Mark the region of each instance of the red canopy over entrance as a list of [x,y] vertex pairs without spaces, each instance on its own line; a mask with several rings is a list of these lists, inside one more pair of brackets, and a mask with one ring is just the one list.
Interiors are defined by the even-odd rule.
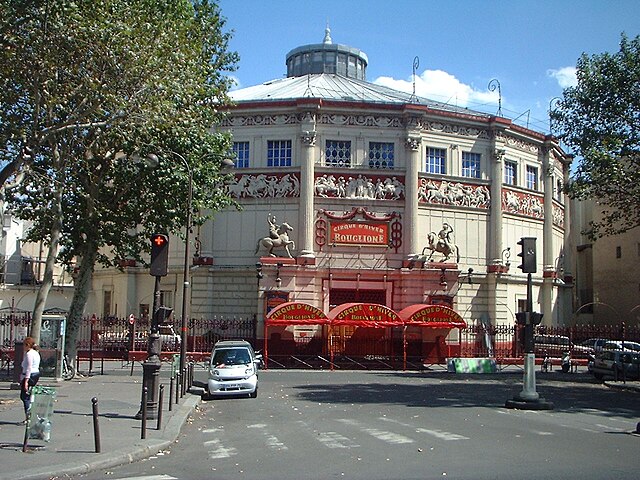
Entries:
[[[398,313],[384,305],[369,303],[347,303],[334,307],[327,316],[318,308],[311,305],[299,302],[287,302],[277,306],[270,311],[265,319],[264,332],[264,358],[266,367],[268,359],[268,327],[273,326],[310,325],[346,326],[381,328],[403,326],[415,326],[439,329],[465,328],[466,324],[459,314],[447,306],[419,304],[407,307]],[[406,340],[405,343],[404,357],[406,363]]]
[[267,326],[278,325],[319,325],[329,323],[329,320],[323,311],[311,305],[299,302],[285,302],[272,309],[267,315],[266,322]]
[[387,327],[400,326],[403,322],[396,312],[388,307],[379,304],[363,303],[347,303],[335,307],[328,314],[330,324],[338,326],[347,325],[382,328]]
[[466,324],[459,314],[447,306],[441,305],[416,304],[405,308],[398,313],[399,317],[403,320],[405,326],[416,326],[434,328],[465,328]]

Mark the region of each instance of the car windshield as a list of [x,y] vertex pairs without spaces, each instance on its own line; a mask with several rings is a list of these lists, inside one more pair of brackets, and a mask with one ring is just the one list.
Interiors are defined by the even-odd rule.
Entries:
[[224,349],[215,351],[214,355],[212,359],[212,363],[214,366],[231,365],[240,365],[247,364],[251,363],[249,352],[245,349]]

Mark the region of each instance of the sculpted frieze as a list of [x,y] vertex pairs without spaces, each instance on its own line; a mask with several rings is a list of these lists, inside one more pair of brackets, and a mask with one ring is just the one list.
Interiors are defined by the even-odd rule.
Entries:
[[337,176],[330,174],[316,175],[314,187],[315,194],[322,197],[372,199],[395,200],[399,200],[404,198],[405,187],[403,182],[395,176],[388,177],[382,176],[367,176],[362,174],[351,176]]
[[468,137],[477,138],[481,138],[485,139],[490,137],[486,130],[472,127],[467,127],[459,125],[434,121],[425,123],[425,129],[432,131],[458,135]]
[[536,154],[536,156],[539,152],[539,147],[533,144],[534,143],[527,142],[519,138],[516,138],[508,135],[504,135],[501,131],[496,134],[496,140],[504,143],[506,146],[529,153]]
[[300,182],[298,176],[292,173],[271,175],[261,174],[248,174],[238,175],[229,183],[228,187],[230,195],[234,198],[275,198],[296,197],[300,197]]
[[428,180],[422,177],[419,181],[418,194],[418,201],[423,203],[449,205],[470,207],[488,209],[491,201],[489,189],[483,185],[478,185],[464,184],[460,182],[451,182],[444,180]]
[[544,206],[542,198],[531,194],[519,192],[508,189],[503,189],[502,196],[502,208],[505,212],[524,215],[539,219],[544,219]]

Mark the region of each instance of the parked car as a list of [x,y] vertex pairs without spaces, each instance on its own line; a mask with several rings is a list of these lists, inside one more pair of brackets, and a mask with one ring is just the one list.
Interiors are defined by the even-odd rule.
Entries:
[[209,369],[209,377],[207,387],[208,396],[223,396],[247,394],[252,398],[256,398],[258,391],[258,369],[262,356],[255,353],[250,343],[245,341],[220,341],[215,344],[211,355]]
[[600,380],[606,377],[612,377],[617,380],[622,378],[635,379],[640,379],[640,352],[636,352],[627,350],[604,350],[597,354],[593,363],[592,372],[595,378]]
[[572,344],[568,336],[542,334],[544,335],[534,335],[534,352],[536,356],[541,357],[547,356],[554,357],[562,357],[563,352],[571,350]]
[[605,343],[610,340],[603,338],[590,338],[580,343],[579,345],[586,348],[591,349],[593,353],[597,353],[601,351]]
[[640,352],[640,343],[630,341],[614,340],[609,340],[603,345],[603,350],[630,350]]
[[172,325],[167,324],[165,325],[158,325],[159,333],[162,344],[162,350],[179,351],[181,342],[181,337],[176,333]]

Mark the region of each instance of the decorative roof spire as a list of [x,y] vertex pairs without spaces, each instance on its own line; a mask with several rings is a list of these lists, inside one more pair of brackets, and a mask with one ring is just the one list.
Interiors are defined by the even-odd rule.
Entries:
[[325,30],[325,36],[323,42],[325,44],[332,44],[332,38],[331,40],[330,30],[328,22]]

